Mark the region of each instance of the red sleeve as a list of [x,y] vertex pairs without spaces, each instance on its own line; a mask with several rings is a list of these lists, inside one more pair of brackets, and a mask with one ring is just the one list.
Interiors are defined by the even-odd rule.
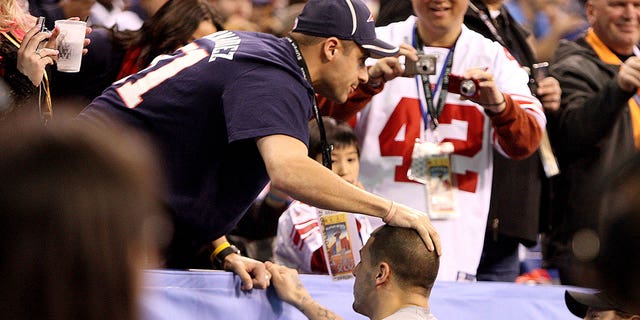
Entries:
[[374,95],[382,91],[384,84],[374,88],[365,84],[361,84],[353,93],[349,95],[348,100],[344,103],[335,103],[320,95],[316,95],[320,111],[323,116],[330,116],[338,120],[347,121],[351,120],[355,115],[367,105]]
[[525,109],[521,108],[518,102],[512,99],[511,95],[505,94],[506,107],[504,111],[498,114],[493,115],[489,114],[493,128],[494,127],[497,140],[505,153],[510,157],[516,160],[527,158],[535,152],[539,147],[543,132],[534,116],[528,113]]

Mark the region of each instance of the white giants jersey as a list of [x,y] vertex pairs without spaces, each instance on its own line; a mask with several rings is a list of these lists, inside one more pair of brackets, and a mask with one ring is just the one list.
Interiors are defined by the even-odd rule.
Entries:
[[[458,94],[447,93],[446,103],[440,115],[436,136],[430,126],[425,130],[420,104],[427,110],[420,76],[413,78],[400,77],[386,83],[383,91],[373,97],[372,101],[361,111],[356,126],[356,132],[361,142],[361,181],[367,190],[424,212],[428,211],[425,186],[407,179],[414,142],[418,137],[424,141],[451,142],[455,148],[451,161],[458,210],[456,218],[448,220],[433,220],[434,224],[441,238],[443,249],[438,280],[456,280],[459,275],[475,275],[483,246],[491,190],[493,146],[500,152],[504,153],[498,144],[489,120],[482,107],[468,100],[461,100]],[[529,113],[533,114],[541,128],[546,122],[539,100],[532,96],[527,85],[528,76],[502,46],[464,27],[455,47],[451,73],[461,75],[470,68],[485,68],[494,75],[495,81],[502,92],[508,94]],[[413,32],[416,18],[411,16],[408,20],[375,29],[379,38],[393,44],[412,43]],[[437,55],[437,74],[430,77],[431,85],[436,84],[445,63],[449,48],[423,47],[424,53]],[[434,106],[438,105],[439,88],[434,88]]]

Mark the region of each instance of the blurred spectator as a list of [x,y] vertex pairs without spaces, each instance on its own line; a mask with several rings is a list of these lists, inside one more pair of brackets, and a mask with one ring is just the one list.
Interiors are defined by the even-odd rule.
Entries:
[[410,0],[380,0],[378,15],[376,22],[376,26],[385,26],[391,23],[406,20],[410,16],[414,14],[412,5]]
[[13,108],[13,104],[12,97],[11,98],[9,89],[3,80],[0,79],[0,115],[3,111],[7,111]]
[[144,22],[150,17],[154,15],[160,8],[163,5],[168,1],[166,0],[132,0],[130,5],[129,10],[136,13]]
[[139,319],[138,304],[143,269],[157,266],[158,248],[170,233],[158,201],[161,184],[153,167],[152,155],[140,139],[111,130],[101,131],[89,130],[79,122],[55,122],[45,129],[36,121],[22,119],[0,126],[0,218],[0,271],[3,275],[0,291],[0,314],[8,320],[51,319],[55,320],[72,319]]
[[602,207],[601,212],[607,212],[606,216],[601,219],[603,226],[600,232],[600,250],[596,265],[600,276],[600,287],[606,291],[628,311],[640,315],[640,273],[637,272],[640,268],[640,245],[640,197],[640,153],[619,166],[610,169],[604,183],[598,185],[600,192],[608,194],[607,200]]
[[597,209],[608,196],[592,190],[606,170],[616,167],[638,152],[640,145],[640,111],[637,101],[637,90],[640,86],[640,59],[637,45],[640,39],[640,10],[636,0],[611,1],[603,0],[591,0],[586,3],[586,11],[591,27],[584,36],[573,42],[561,41],[550,71],[552,76],[558,79],[563,90],[561,106],[549,131],[558,155],[562,174],[558,178],[555,193],[554,209],[558,214],[553,217],[553,227],[548,235],[545,247],[545,259],[560,270],[561,283],[593,287],[593,271],[587,263],[597,254],[597,233],[611,213]]
[[[3,106],[0,110],[0,118],[4,117],[16,109],[28,109],[35,115],[40,115],[44,122],[48,121],[52,114],[48,77],[46,73],[46,66],[52,65],[57,57],[58,52],[55,48],[55,39],[58,33],[40,32],[40,25],[36,25],[36,18],[30,15],[26,10],[26,3],[21,0],[5,0],[0,3],[0,76],[8,86],[10,99],[14,103]],[[42,41],[46,41],[45,45],[41,45]]]
[[[318,208],[305,204],[299,201],[294,201],[280,217],[278,223],[276,245],[274,251],[274,256],[276,263],[285,265],[303,273],[315,273],[328,274],[327,259],[322,248],[324,240],[319,222],[319,213]],[[361,188],[363,188],[358,179],[359,173],[359,154],[357,137],[350,126],[344,122],[339,122],[329,117],[323,117],[326,134],[327,143],[332,146],[332,171],[350,183]],[[322,147],[319,129],[315,122],[310,122],[309,156],[320,163],[322,162]],[[355,214],[360,236],[356,241],[366,242],[373,230],[368,217],[363,215]],[[383,224],[380,219],[378,225]]]
[[305,0],[292,0],[288,1],[288,5],[277,9],[276,15],[281,22],[283,27],[284,32],[289,32],[293,27],[294,22],[296,17],[300,14],[306,2]]
[[586,21],[578,8],[582,8],[581,4],[574,0],[511,0],[506,2],[506,6],[517,22],[524,26],[526,30],[534,35],[532,46],[535,50],[538,61],[549,61],[553,56],[559,40],[565,38],[571,39],[575,38],[588,27]]
[[93,26],[102,26],[108,28],[115,27],[119,30],[137,30],[143,25],[143,19],[136,13],[132,11],[129,11],[127,5],[124,0],[97,0],[91,9],[91,14],[89,23]]
[[96,2],[96,0],[28,0],[30,13],[34,16],[44,16],[46,19],[46,25],[49,30],[53,30],[55,21],[75,17],[85,20],[91,15],[91,9]]
[[83,59],[80,73],[55,73],[53,80],[53,91],[54,97],[67,103],[84,107],[115,81],[129,75],[137,72],[150,64],[159,55],[172,53],[177,49],[196,39],[217,31],[222,28],[219,22],[219,18],[207,0],[170,0],[165,3],[156,14],[145,22],[140,30],[134,31],[122,31],[100,28],[94,30],[90,36],[92,49]]
[[258,25],[258,31],[273,34],[279,36],[283,36],[291,30],[285,30],[282,22],[276,15],[276,9],[274,5],[275,0],[252,0],[253,7],[251,21]]
[[259,31],[261,30],[259,26],[251,20],[253,13],[253,5],[252,0],[209,0],[217,12],[221,15],[224,28],[228,30],[253,31]]
[[612,298],[603,292],[596,292],[590,293],[584,292],[570,291],[566,290],[565,293],[565,302],[569,310],[577,317],[587,320],[640,320],[640,314],[634,314],[626,309]]

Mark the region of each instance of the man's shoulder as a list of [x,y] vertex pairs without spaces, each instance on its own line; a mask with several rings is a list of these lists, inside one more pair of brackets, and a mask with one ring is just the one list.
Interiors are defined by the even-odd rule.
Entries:
[[495,41],[486,37],[482,34],[468,27],[467,25],[463,24],[462,27],[462,31],[460,35],[459,40],[466,41],[473,41],[478,42],[491,43],[495,42]]
[[596,53],[586,41],[584,37],[582,37],[572,41],[563,39],[559,41],[557,49],[555,53],[555,60],[559,61],[563,58],[569,56],[574,56],[578,55],[587,56],[591,56],[596,57]]
[[[217,54],[222,58],[232,60],[234,63],[232,72],[238,75],[242,75],[249,71],[258,70],[263,74],[269,74],[273,77],[279,77],[282,73],[282,77],[287,77],[292,76],[299,82],[304,83],[300,70],[295,59],[292,46],[286,39],[277,37],[270,34],[255,32],[233,31],[223,31],[208,36],[208,41],[212,51],[212,57]],[[235,49],[232,55],[228,53]],[[213,61],[210,57],[209,61]]]
[[412,33],[415,25],[416,20],[416,16],[410,16],[405,20],[391,23],[385,26],[376,27],[376,33],[378,37],[386,41],[397,44],[402,43],[411,43],[413,35]]
[[592,67],[602,68],[606,68],[606,64],[600,60],[596,53],[584,40],[584,38],[581,38],[574,41],[561,40],[556,51],[555,56],[552,63],[551,68],[557,70],[570,70],[591,72]]
[[398,310],[394,313],[383,320],[398,320],[402,319],[403,320],[437,320],[435,316],[431,314],[429,309],[419,306],[412,305],[405,307]]
[[216,59],[241,60],[258,62],[259,61],[268,61],[272,63],[278,63],[289,64],[294,60],[290,46],[287,41],[283,39],[270,34],[255,32],[225,30],[214,33],[197,40],[196,43],[201,47],[207,50],[211,50],[211,56],[210,61],[215,61]]
[[462,27],[462,32],[460,36],[456,45],[456,51],[459,46],[466,46],[469,52],[473,52],[484,53],[485,55],[492,56],[496,53],[505,51],[504,47],[498,42],[493,40],[486,37],[482,34],[478,32],[471,29],[463,24]]

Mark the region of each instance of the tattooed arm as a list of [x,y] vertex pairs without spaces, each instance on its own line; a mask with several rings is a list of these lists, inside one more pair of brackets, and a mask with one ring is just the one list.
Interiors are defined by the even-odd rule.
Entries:
[[342,320],[342,318],[318,303],[312,298],[306,289],[302,284],[296,270],[268,262],[265,262],[265,266],[272,276],[270,281],[276,290],[278,296],[284,301],[289,303],[297,308],[310,320]]

